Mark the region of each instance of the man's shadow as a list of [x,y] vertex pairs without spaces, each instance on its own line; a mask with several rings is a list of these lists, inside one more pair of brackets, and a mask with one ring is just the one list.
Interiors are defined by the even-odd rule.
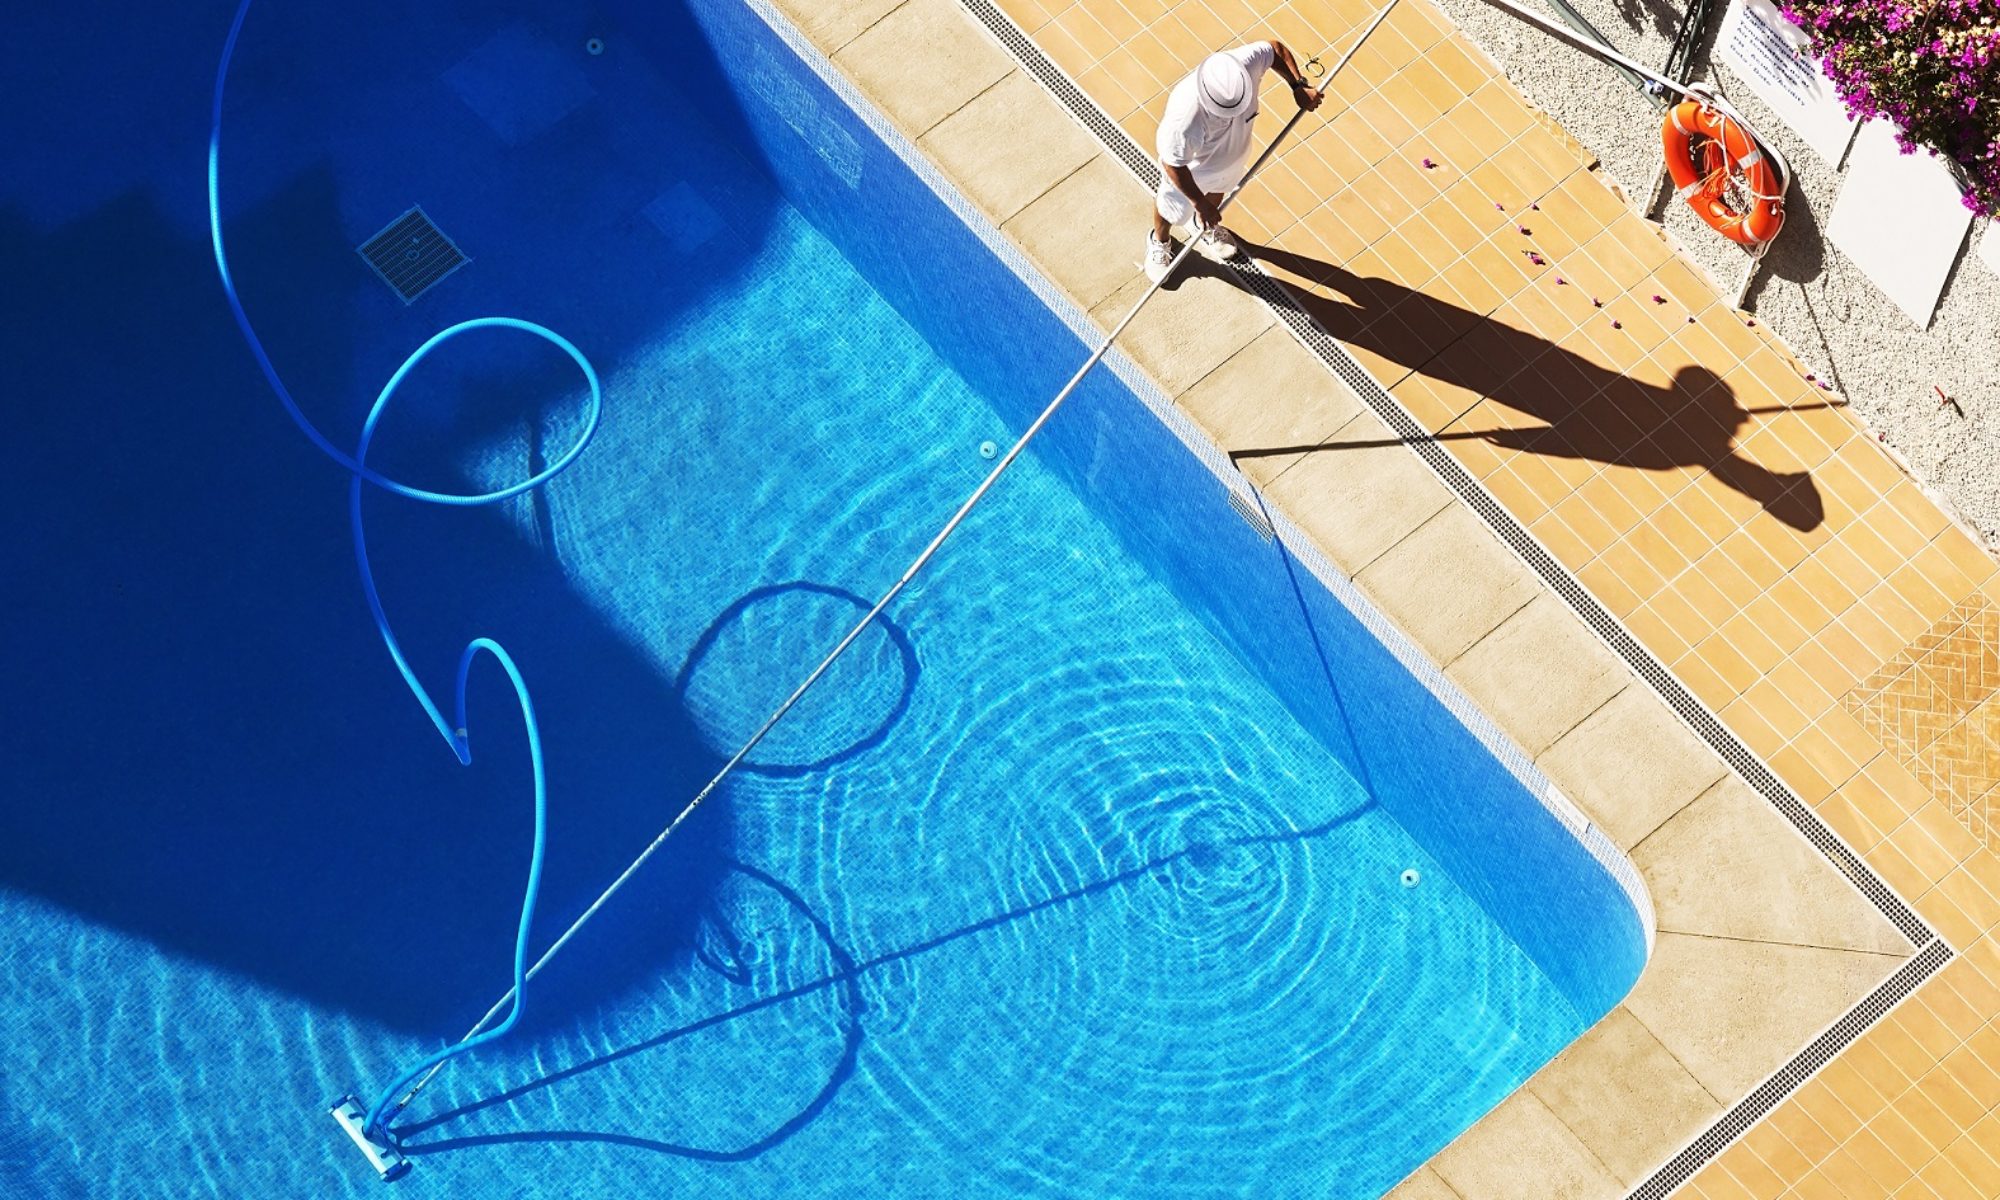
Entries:
[[[1288,284],[1284,291],[1300,309],[1336,339],[1490,399],[1543,423],[1524,427],[1442,433],[1437,440],[1484,440],[1499,447],[1538,455],[1583,459],[1653,471],[1697,466],[1795,530],[1812,531],[1825,519],[1823,501],[1808,472],[1776,472],[1741,455],[1734,440],[1756,412],[1742,406],[1731,388],[1714,371],[1698,365],[1682,367],[1665,386],[1654,386],[1605,368],[1537,336],[1386,279],[1360,276],[1334,265],[1267,245],[1247,247],[1255,257],[1303,278],[1318,278],[1337,296],[1316,294]],[[1483,324],[1482,354],[1445,354],[1448,346]],[[1450,340],[1412,338],[1405,329],[1451,331]],[[1288,447],[1238,453],[1237,457],[1300,452],[1317,447]],[[1208,272],[1242,285],[1231,270]],[[1534,361],[1539,369],[1507,369]]]

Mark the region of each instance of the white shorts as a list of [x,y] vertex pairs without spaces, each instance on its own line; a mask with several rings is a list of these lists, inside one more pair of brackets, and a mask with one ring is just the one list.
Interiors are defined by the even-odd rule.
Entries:
[[[1198,218],[1194,204],[1173,182],[1163,169],[1159,191],[1156,196],[1156,206],[1160,214],[1170,225],[1192,227]],[[1205,163],[1190,164],[1197,185],[1206,193],[1226,193],[1240,182],[1250,163],[1247,157],[1235,162],[1218,166]]]

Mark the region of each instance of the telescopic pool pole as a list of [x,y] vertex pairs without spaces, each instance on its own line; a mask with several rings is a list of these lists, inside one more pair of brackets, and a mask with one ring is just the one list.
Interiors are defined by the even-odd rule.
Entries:
[[[1052,400],[883,595],[671,821],[528,968],[523,980],[532,980],[580,930],[600,910],[746,758],[922,570],[1050,420],[1192,251],[1194,238],[1176,254],[1163,278],[1151,284]],[[1265,165],[1307,112],[1302,107],[1291,117],[1241,179],[1218,203],[1218,212],[1227,207]],[[1389,0],[1342,57],[1321,79],[1330,79],[1344,67],[1395,6],[1397,0]],[[418,1078],[384,1115],[382,1124],[405,1109],[443,1067],[442,1061]],[[510,987],[460,1040],[461,1044],[481,1034],[511,1003],[515,990]]]

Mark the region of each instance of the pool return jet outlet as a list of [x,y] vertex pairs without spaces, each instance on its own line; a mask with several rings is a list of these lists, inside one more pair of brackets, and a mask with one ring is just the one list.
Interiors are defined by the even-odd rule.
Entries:
[[[1097,365],[1148,302],[1170,281],[1195,247],[1193,238],[1175,255],[1165,273],[1148,288],[882,596],[663,829],[530,966],[526,960],[546,841],[546,786],[539,731],[525,679],[503,647],[487,638],[474,638],[462,652],[457,673],[455,722],[449,722],[409,665],[392,630],[374,582],[362,524],[363,483],[417,501],[465,508],[494,504],[538,488],[572,465],[594,435],[602,409],[601,387],[594,368],[577,347],[547,328],[505,316],[478,318],[453,325],[424,342],[391,377],[368,412],[353,456],[336,447],[307,417],[277,373],[242,304],[226,256],[221,216],[219,163],[224,84],[251,0],[241,0],[222,51],[213,93],[207,175],[211,242],[219,279],[241,334],[285,411],[311,443],[350,475],[349,506],[353,542],[365,598],[393,664],[462,765],[472,762],[465,691],[471,666],[482,653],[495,659],[513,684],[524,720],[534,778],[534,836],[531,862],[515,943],[512,985],[461,1039],[412,1066],[367,1106],[351,1094],[330,1105],[330,1115],[384,1181],[399,1178],[411,1169],[389,1126],[451,1059],[508,1033],[520,1019],[526,986],[613,897],[744,760],[923,569]],[[525,480],[494,492],[468,495],[429,491],[393,480],[366,466],[367,451],[379,420],[398,387],[421,360],[451,338],[478,328],[510,328],[552,342],[579,366],[591,390],[584,429],[565,454]],[[1297,110],[1216,207],[1224,210],[1259,173],[1307,113]],[[1317,54],[1301,66],[1313,78],[1328,80],[1341,71],[1396,6],[1389,0],[1334,66],[1321,72]]]

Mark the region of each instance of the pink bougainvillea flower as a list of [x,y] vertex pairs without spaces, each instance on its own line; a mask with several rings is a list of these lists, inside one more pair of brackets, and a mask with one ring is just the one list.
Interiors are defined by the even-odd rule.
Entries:
[[1863,119],[1883,117],[1891,123],[1899,147],[1905,154],[1927,147],[1957,167],[1963,206],[1978,215],[2000,216],[2000,105],[1980,102],[2000,95],[2000,0],[1785,0],[1781,10],[1808,34],[1810,45],[1850,115]]

